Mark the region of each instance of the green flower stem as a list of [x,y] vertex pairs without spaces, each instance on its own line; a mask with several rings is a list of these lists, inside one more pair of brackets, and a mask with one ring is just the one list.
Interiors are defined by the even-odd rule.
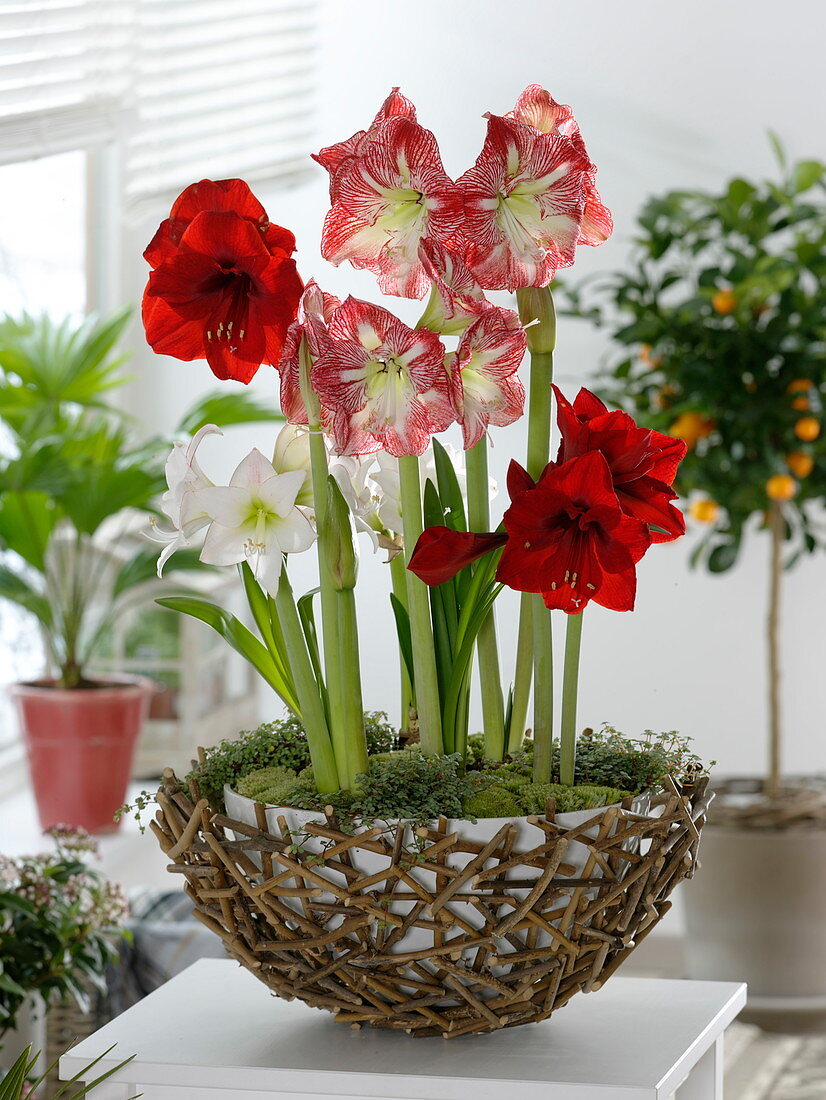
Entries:
[[514,675],[512,704],[508,735],[508,751],[512,752],[520,747],[527,727],[527,717],[533,673],[533,635],[532,616],[533,598],[531,593],[522,593],[520,599],[516,659]]
[[[525,326],[530,358],[527,471],[535,479],[539,478],[549,459],[551,420],[551,385],[553,374],[553,353],[556,337],[556,318],[550,288],[531,288],[517,290],[517,301],[520,317]],[[527,676],[524,668],[529,659],[525,651],[528,637],[532,639],[534,678],[534,782],[548,782],[551,778],[553,695],[553,666],[550,615],[540,594],[530,596],[532,624],[530,631],[520,623],[518,652],[513,714],[516,720],[527,714]],[[520,698],[516,698],[516,687],[520,689]]]
[[282,569],[278,590],[275,600],[280,625],[284,635],[301,712],[301,720],[306,733],[317,788],[320,793],[336,791],[342,786],[339,770],[328,728],[321,692],[315,677],[306,642],[286,570]]
[[583,613],[568,614],[564,660],[560,736],[560,783],[570,786],[574,785],[576,745],[576,723],[579,668]]
[[344,722],[347,769],[347,787],[352,790],[357,776],[368,771],[367,743],[364,733],[364,713],[362,697],[355,592],[353,588],[343,588],[336,593],[338,605],[340,645],[340,676],[342,688],[342,717]]
[[[480,628],[476,644],[482,703],[483,723],[486,757],[495,760],[502,760],[504,753],[504,709],[495,619],[492,610]],[[471,531],[487,532],[490,527],[488,458],[487,451],[487,440],[484,436],[477,444],[466,452],[468,524]]]
[[343,692],[341,677],[341,645],[337,594],[327,563],[325,548],[325,523],[328,505],[327,485],[328,471],[327,455],[320,424],[320,407],[318,399],[312,388],[310,376],[311,360],[306,341],[302,339],[300,347],[300,389],[308,415],[312,489],[318,536],[317,544],[321,609],[322,613],[322,645],[329,712],[328,718],[338,771],[344,788],[348,787],[349,770]]
[[[424,583],[408,570],[406,576],[416,696],[421,746],[425,753],[432,755],[443,752],[439,692],[428,590]],[[422,503],[418,456],[401,456],[399,461],[401,507],[405,548],[405,562],[408,563],[423,529]]]
[[[413,690],[408,670],[400,649],[399,655],[400,669],[400,731],[407,731],[409,724],[411,707],[415,705]],[[391,579],[393,594],[404,608],[408,610],[407,583],[404,554],[398,552],[390,560]]]

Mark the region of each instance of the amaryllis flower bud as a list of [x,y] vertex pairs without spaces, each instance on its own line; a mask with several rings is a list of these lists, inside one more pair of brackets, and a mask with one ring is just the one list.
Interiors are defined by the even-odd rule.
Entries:
[[144,254],[153,268],[143,298],[142,314],[148,342],[156,352],[185,360],[206,358],[214,374],[219,378],[249,382],[263,362],[277,364],[288,328],[295,316],[303,286],[292,257],[296,242],[290,231],[271,224],[262,206],[242,180],[203,181],[186,189],[176,201],[169,217],[160,227]]
[[515,422],[524,412],[525,389],[517,374],[526,350],[525,334],[515,312],[490,306],[464,333],[455,354],[457,402],[458,418],[462,426],[465,450],[473,447],[483,436],[489,425],[504,426]]
[[325,555],[325,565],[333,581],[334,588],[338,591],[355,588],[358,571],[358,549],[352,513],[336,478],[330,473],[327,480],[327,505],[325,522],[319,532]]
[[350,297],[334,313],[312,372],[312,384],[325,409],[329,411],[335,451],[344,455],[371,453],[383,448],[393,455],[420,455],[426,448],[433,433],[444,430],[455,418],[453,399],[454,384],[445,366],[445,350],[437,335],[427,330],[413,330],[385,309]]
[[[331,172],[331,207],[325,219],[322,237],[322,255],[336,266],[347,260],[355,266],[375,272],[382,292],[413,298],[422,298],[430,286],[419,255],[419,244],[426,239],[446,243],[460,226],[463,214],[462,193],[444,171],[435,136],[416,122],[411,105],[396,113],[379,113],[370,130],[322,151],[316,158]],[[409,103],[400,96],[390,111]]]

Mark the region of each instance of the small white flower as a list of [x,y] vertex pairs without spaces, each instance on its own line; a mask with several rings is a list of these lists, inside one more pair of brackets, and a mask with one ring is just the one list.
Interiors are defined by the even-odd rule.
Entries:
[[197,449],[204,438],[210,434],[223,434],[216,425],[209,424],[202,427],[187,445],[176,442],[167,460],[165,470],[168,487],[161,500],[161,508],[172,524],[171,530],[163,530],[153,518],[151,536],[156,541],[166,544],[159,557],[157,571],[160,578],[165,564],[175,551],[190,544],[193,535],[210,523],[210,518],[198,506],[193,497],[195,492],[213,485],[200,468],[196,458]]
[[278,474],[272,464],[255,448],[235,469],[228,486],[203,488],[193,492],[193,504],[211,520],[200,557],[205,564],[226,565],[249,561],[259,582],[272,595],[276,594],[281,571],[283,554],[307,550],[316,537],[309,519],[295,504],[305,479],[305,472],[300,469]]
[[329,472],[336,480],[353,515],[357,531],[366,533],[370,536],[374,550],[378,549],[378,530],[382,525],[378,516],[379,490],[372,476],[372,469],[376,456],[371,454],[363,456],[331,456]]

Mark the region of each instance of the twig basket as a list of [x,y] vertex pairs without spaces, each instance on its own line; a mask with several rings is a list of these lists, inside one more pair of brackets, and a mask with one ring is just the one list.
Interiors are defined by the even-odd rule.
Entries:
[[[221,937],[229,953],[281,997],[332,1011],[340,1022],[407,1031],[410,1035],[455,1037],[543,1020],[578,992],[598,989],[670,908],[669,895],[678,882],[693,875],[708,802],[705,779],[653,798],[646,813],[635,813],[628,803],[599,810],[574,829],[559,825],[550,804],[543,815],[503,823],[489,840],[474,839],[472,823],[439,820],[434,827],[412,830],[407,823],[366,828],[353,835],[341,830],[333,816],[302,828],[316,842],[308,847],[296,842],[285,816],[278,816],[278,831],[268,828],[265,806],[256,803],[257,827],[213,811],[195,787],[187,792],[169,771],[158,794],[159,811],[151,825],[170,862],[169,870],[184,875],[197,918]],[[565,862],[575,847],[579,857]]]

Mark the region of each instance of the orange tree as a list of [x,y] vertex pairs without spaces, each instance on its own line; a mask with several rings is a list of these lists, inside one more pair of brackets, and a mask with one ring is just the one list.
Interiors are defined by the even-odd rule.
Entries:
[[794,565],[802,555],[826,546],[826,527],[818,507],[826,494],[826,435],[821,431],[826,377],[826,166],[811,159],[788,165],[777,141],[780,181],[755,182],[735,177],[720,192],[676,191],[650,199],[641,210],[630,268],[568,289],[568,311],[608,329],[615,349],[603,377],[605,396],[634,413],[643,413],[651,426],[684,439],[690,448],[674,485],[690,502],[689,511],[704,529],[691,558],[717,574],[734,566],[751,519],[770,533],[769,669],[771,742],[768,793],[777,794],[780,777],[778,623],[781,571]]

